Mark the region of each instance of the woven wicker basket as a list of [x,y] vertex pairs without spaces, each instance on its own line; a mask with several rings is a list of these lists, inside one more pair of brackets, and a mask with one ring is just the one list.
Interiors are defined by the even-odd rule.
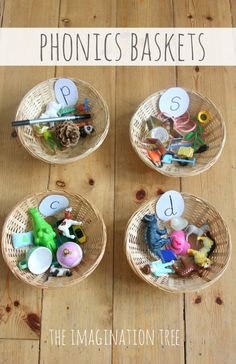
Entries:
[[205,201],[189,194],[183,193],[182,195],[185,201],[185,211],[183,216],[191,223],[200,226],[207,221],[210,226],[212,236],[216,242],[216,247],[210,258],[213,262],[212,268],[204,270],[202,278],[195,274],[187,278],[180,277],[174,274],[157,277],[151,274],[147,275],[143,274],[140,268],[149,263],[155,260],[150,253],[144,240],[144,225],[141,219],[147,214],[154,214],[157,199],[153,199],[142,206],[133,214],[128,223],[125,239],[125,249],[127,258],[130,265],[134,272],[146,282],[165,291],[179,293],[183,292],[196,291],[207,287],[217,281],[225,270],[229,262],[231,254],[231,243],[228,228],[220,215],[215,208]]
[[[106,228],[104,224],[103,219],[99,212],[84,198],[79,195],[66,192],[52,191],[38,193],[26,198],[13,209],[8,216],[3,227],[2,238],[2,251],[3,257],[10,269],[17,278],[29,284],[39,288],[58,288],[72,285],[82,281],[92,273],[99,264],[105,252],[106,240]],[[69,199],[70,205],[73,209],[79,211],[80,217],[84,224],[84,229],[87,236],[87,242],[83,246],[84,256],[82,261],[78,266],[73,269],[73,273],[71,277],[53,277],[47,280],[48,273],[37,275],[32,274],[29,270],[22,270],[18,268],[17,264],[25,255],[28,248],[14,249],[12,242],[12,233],[28,231],[32,229],[31,219],[28,213],[28,209],[32,207],[37,207],[40,201],[46,196],[54,193],[64,195]]]
[[[53,164],[64,164],[74,162],[87,156],[97,149],[103,142],[109,130],[109,111],[106,103],[100,94],[92,86],[85,82],[77,79],[72,79],[79,91],[79,101],[82,102],[85,97],[89,98],[89,101],[93,115],[93,124],[95,128],[95,133],[86,138],[81,138],[76,146],[72,148],[68,148],[63,151],[59,151],[55,154],[50,153],[49,149],[40,139],[35,136],[33,128],[30,126],[21,127],[17,128],[18,135],[21,142],[28,152],[38,159]],[[55,101],[54,89],[54,84],[57,79],[53,78],[38,84],[25,95],[18,108],[16,116],[16,120],[33,119],[38,118],[42,112],[44,112],[47,104],[52,101]]]
[[189,111],[191,115],[195,115],[200,111],[207,111],[211,114],[212,120],[203,126],[204,132],[203,136],[205,143],[209,145],[209,149],[205,152],[197,155],[197,160],[195,166],[190,165],[182,167],[178,163],[164,164],[162,168],[159,168],[153,165],[151,161],[149,160],[146,152],[143,148],[141,143],[148,130],[146,123],[146,120],[151,116],[155,116],[160,111],[158,106],[159,102],[158,101],[160,97],[166,90],[160,91],[152,95],[142,102],[133,116],[130,123],[130,137],[131,143],[134,149],[139,156],[148,166],[164,175],[172,177],[184,177],[197,175],[209,169],[219,158],[224,147],[226,135],[225,124],[220,112],[214,104],[207,98],[194,91],[188,90],[186,89],[190,99],[190,104]]

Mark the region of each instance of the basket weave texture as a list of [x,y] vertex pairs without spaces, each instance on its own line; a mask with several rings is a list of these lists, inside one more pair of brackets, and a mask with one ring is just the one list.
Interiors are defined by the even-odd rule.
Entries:
[[[49,148],[44,144],[43,139],[36,137],[32,126],[19,127],[17,130],[20,141],[29,153],[38,159],[51,164],[64,164],[74,162],[87,156],[96,150],[103,142],[109,130],[109,113],[107,105],[103,98],[96,90],[96,89],[86,82],[76,79],[70,79],[74,82],[78,89],[79,95],[79,103],[83,102],[84,98],[88,97],[93,117],[93,124],[95,128],[95,132],[91,135],[85,138],[81,138],[76,146],[72,148],[67,148],[62,151],[57,151],[56,154],[50,153]],[[52,78],[38,84],[27,93],[22,100],[18,108],[15,120],[34,119],[38,118],[45,109],[47,104],[52,101],[56,101],[54,91],[54,84],[57,78]]]
[[143,274],[140,268],[149,263],[155,260],[150,253],[144,240],[144,225],[141,219],[147,214],[155,214],[156,198],[149,201],[143,205],[133,214],[128,223],[125,238],[125,250],[128,261],[134,272],[142,279],[151,285],[159,288],[165,291],[177,293],[195,291],[208,287],[219,279],[227,267],[231,254],[231,244],[229,231],[225,223],[220,215],[215,208],[205,201],[190,194],[182,193],[185,203],[185,210],[183,216],[188,220],[189,224],[193,224],[200,227],[207,220],[210,227],[210,232],[216,243],[216,247],[209,259],[213,260],[213,264],[210,269],[205,269],[202,278],[195,274],[187,278],[183,278],[174,274],[157,277],[151,274],[147,275]]
[[185,89],[190,99],[190,104],[189,109],[190,115],[197,115],[199,111],[208,111],[211,116],[211,120],[206,124],[201,124],[204,130],[203,139],[208,146],[209,144],[209,148],[205,153],[197,154],[197,158],[195,166],[190,165],[182,167],[178,163],[164,164],[162,168],[155,167],[148,158],[147,153],[143,148],[141,143],[148,130],[146,120],[151,116],[156,116],[160,112],[159,107],[159,99],[166,90],[160,91],[150,96],[140,104],[137,110],[133,116],[130,123],[130,138],[132,146],[138,155],[144,162],[148,166],[164,175],[171,177],[185,177],[197,175],[207,170],[214,165],[219,158],[224,147],[226,135],[225,124],[221,114],[217,107],[209,99],[194,91]]
[[[5,261],[14,275],[19,279],[29,284],[39,288],[58,288],[72,285],[82,281],[92,273],[99,264],[104,254],[106,245],[106,228],[101,215],[86,199],[79,195],[71,193],[65,191],[61,192],[57,191],[47,191],[49,192],[38,193],[26,198],[16,206],[14,208],[7,217],[3,227],[2,238],[2,253]],[[18,233],[32,230],[32,226],[31,217],[29,216],[28,209],[33,207],[37,207],[42,199],[51,194],[60,194],[67,197],[73,210],[79,212],[80,219],[83,223],[83,227],[88,241],[82,245],[84,255],[81,263],[71,271],[73,272],[72,277],[52,277],[47,281],[48,272],[38,275],[32,274],[28,269],[22,270],[18,268],[17,263],[24,258],[26,252],[29,248],[27,247],[18,249],[14,249],[12,242],[12,233]]]

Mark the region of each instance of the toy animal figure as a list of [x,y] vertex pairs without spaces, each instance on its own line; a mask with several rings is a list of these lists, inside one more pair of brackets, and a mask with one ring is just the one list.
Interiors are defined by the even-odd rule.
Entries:
[[202,241],[203,242],[203,246],[200,250],[188,249],[188,254],[194,257],[194,262],[201,267],[205,268],[209,268],[212,264],[212,261],[208,258],[215,248],[216,244],[215,245],[215,241],[210,238],[205,236],[202,236],[197,238],[198,241]]
[[170,238],[166,238],[162,236],[168,233],[166,229],[160,230],[157,225],[157,220],[155,216],[156,215],[145,215],[143,219],[143,221],[145,224],[144,239],[150,250],[154,255],[160,258],[164,262],[163,256],[162,255],[161,248],[166,244],[170,243]]
[[188,277],[192,275],[195,271],[201,278],[202,274],[202,269],[191,260],[189,259],[191,258],[186,259],[186,257],[181,257],[180,259],[181,261],[181,265],[183,266],[179,266],[175,264],[172,265],[172,267],[176,273],[182,277]]
[[87,137],[86,136],[91,134],[95,132],[95,130],[93,126],[89,124],[87,125],[81,126],[79,127],[80,131],[80,136],[83,138]]
[[190,248],[190,244],[186,241],[185,237],[185,233],[181,230],[179,231],[174,231],[170,236],[170,244],[166,246],[166,249],[170,249],[171,250],[177,255],[182,255],[186,254],[188,249]]
[[192,224],[193,225],[188,225],[185,231],[186,235],[186,240],[188,240],[189,236],[192,234],[198,235],[196,236],[199,237],[206,233],[206,232],[210,230],[210,227],[206,221],[206,223],[199,227],[196,226]]
[[72,220],[72,208],[68,208],[66,209],[65,210],[65,218],[58,227],[59,232],[61,232],[63,236],[67,236],[66,237],[71,239],[75,239],[75,235],[71,235],[69,229],[70,227],[74,225],[78,225],[81,226],[82,224],[82,222],[80,221]]
[[171,268],[167,268],[172,266],[174,262],[174,260],[166,263],[163,263],[159,261],[155,261],[145,265],[141,270],[144,274],[149,274],[151,273],[157,277],[160,276],[170,273],[174,273],[174,270]]
[[56,267],[52,265],[50,268],[49,275],[49,277],[57,277],[68,276],[66,277],[72,276],[72,271],[71,273],[70,269],[61,267]]
[[48,248],[52,251],[53,255],[56,251],[57,247],[55,240],[56,234],[51,225],[47,223],[39,213],[38,209],[36,208],[32,208],[28,210],[30,214],[31,214],[33,223],[33,231],[34,241],[35,245],[38,245],[43,246]]

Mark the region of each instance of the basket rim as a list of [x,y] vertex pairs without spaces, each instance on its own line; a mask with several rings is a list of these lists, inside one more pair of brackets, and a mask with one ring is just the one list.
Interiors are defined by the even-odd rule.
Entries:
[[[23,146],[33,157],[42,161],[49,164],[57,164],[62,165],[66,164],[73,163],[86,157],[98,149],[102,145],[106,138],[110,128],[110,115],[108,106],[105,100],[101,94],[96,88],[89,83],[83,80],[76,78],[66,77],[74,82],[82,84],[92,90],[92,91],[101,101],[103,105],[105,113],[106,122],[106,126],[103,132],[99,138],[96,144],[93,148],[90,148],[83,153],[77,156],[63,159],[55,161],[50,161],[49,159],[39,156],[35,153],[26,145],[22,136],[23,131],[24,127],[20,127],[23,129],[17,129],[17,133],[20,141]],[[22,98],[18,106],[16,111],[15,120],[19,120],[18,119],[19,112],[22,106],[23,101],[35,90],[42,85],[50,81],[56,81],[62,77],[53,77],[48,79],[47,79],[38,83],[27,92]]]
[[232,253],[232,245],[231,234],[229,229],[225,221],[225,220],[215,207],[215,206],[210,203],[205,199],[197,197],[193,194],[185,192],[180,192],[183,197],[188,197],[193,198],[206,204],[216,212],[220,217],[223,223],[226,232],[228,244],[228,252],[225,265],[221,270],[216,276],[215,278],[208,282],[203,283],[202,286],[197,289],[195,288],[179,289],[175,287],[171,288],[163,284],[151,282],[148,278],[137,269],[132,259],[131,255],[127,246],[128,241],[129,227],[134,217],[142,210],[145,205],[150,205],[159,199],[162,196],[155,197],[141,204],[141,206],[132,214],[127,223],[124,238],[124,242],[123,247],[126,257],[131,268],[137,276],[142,279],[151,286],[165,291],[169,293],[186,293],[199,291],[209,287],[215,283],[219,279],[220,279],[228,267],[229,265]]
[[[50,290],[59,289],[65,288],[79,283],[85,279],[97,268],[101,261],[104,255],[106,249],[107,241],[107,230],[102,215],[98,209],[87,199],[81,195],[77,193],[73,192],[69,190],[61,190],[47,189],[47,190],[40,192],[33,193],[29,194],[19,201],[10,211],[7,215],[4,222],[2,229],[1,240],[1,250],[3,258],[9,269],[12,273],[18,280],[22,281],[32,287],[32,286],[37,288]],[[8,257],[4,249],[3,242],[3,237],[5,234],[6,227],[9,220],[12,214],[16,208],[22,204],[26,200],[35,196],[42,195],[46,196],[54,193],[64,195],[69,195],[72,197],[77,197],[83,201],[90,205],[93,210],[100,219],[102,227],[103,245],[100,253],[92,267],[84,274],[76,279],[73,280],[62,286],[49,286],[43,283],[32,283],[27,279],[26,279],[17,271],[12,269],[8,261]]]
[[166,172],[161,168],[155,167],[148,159],[144,157],[142,153],[139,152],[139,149],[133,139],[132,134],[132,127],[134,118],[140,107],[141,107],[148,101],[154,97],[158,96],[166,91],[168,88],[163,89],[155,92],[144,99],[137,107],[131,118],[129,128],[129,136],[131,144],[135,152],[138,156],[148,167],[165,176],[175,178],[190,177],[198,175],[208,170],[217,162],[221,155],[223,151],[225,145],[226,139],[226,126],[225,121],[221,112],[213,101],[208,97],[192,89],[181,87],[183,89],[187,92],[194,94],[206,100],[216,109],[221,119],[221,125],[223,133],[223,138],[221,143],[221,147],[218,152],[216,156],[212,158],[210,162],[198,171],[191,171],[189,168],[189,171],[185,173],[183,172],[179,174],[173,175],[170,173]]

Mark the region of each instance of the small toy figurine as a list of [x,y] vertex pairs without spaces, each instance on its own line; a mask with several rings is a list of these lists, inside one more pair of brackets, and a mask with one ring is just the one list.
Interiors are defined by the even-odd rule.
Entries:
[[172,259],[172,261],[165,263],[160,262],[162,261],[155,261],[145,265],[141,270],[144,274],[149,274],[151,273],[157,277],[160,276],[165,275],[170,273],[174,273],[174,270],[171,268],[167,268],[170,267],[173,265],[174,261]]
[[203,111],[199,112],[197,117],[199,122],[203,124],[205,124],[209,122],[211,118],[210,113],[207,111]]
[[210,230],[210,227],[207,222],[205,223],[199,227],[196,226],[192,224],[187,226],[186,231],[185,229],[186,236],[186,240],[188,240],[189,236],[192,234],[198,235],[196,236],[199,237],[206,233],[206,232]]
[[43,246],[48,248],[53,252],[51,253],[55,253],[57,248],[55,240],[56,234],[50,224],[49,224],[41,217],[37,208],[33,208],[29,209],[29,211],[30,215],[31,213],[33,224],[33,231],[34,241],[35,245],[38,245]]
[[78,225],[81,226],[82,224],[82,222],[80,221],[72,220],[72,208],[68,208],[66,209],[65,210],[65,218],[58,227],[59,232],[60,232],[65,236],[68,238],[75,239],[75,235],[71,235],[69,229],[70,227],[74,225]]
[[188,225],[188,221],[185,218],[181,217],[174,217],[176,218],[172,218],[169,223],[170,223],[171,228],[174,230],[181,230],[185,229]]
[[57,267],[53,265],[50,267],[49,276],[50,277],[57,277],[68,276],[66,277],[72,276],[72,271],[71,273],[70,269],[61,267]]
[[195,257],[194,258],[194,262],[201,267],[205,268],[209,268],[212,264],[212,261],[208,258],[215,248],[216,244],[215,245],[215,241],[208,237],[202,236],[200,237],[198,237],[197,240],[199,240],[203,242],[203,246],[200,250],[188,249],[187,253],[191,256]]
[[194,263],[189,257],[187,260],[187,257],[180,257],[181,262],[183,266],[183,267],[178,266],[175,264],[172,266],[175,272],[182,277],[188,277],[194,273],[195,271],[201,277],[203,272],[202,272],[201,268]]
[[168,233],[166,229],[160,230],[157,225],[157,220],[155,216],[156,215],[145,215],[143,219],[144,224],[145,222],[144,239],[145,241],[148,246],[148,247],[153,254],[158,257],[164,262],[164,258],[163,258],[161,249],[163,245],[171,243],[170,242],[170,238],[166,238],[162,236]]
[[186,254],[189,248],[190,248],[190,244],[186,241],[184,232],[181,230],[179,231],[174,231],[170,236],[171,243],[165,247],[168,249],[172,250],[176,255],[182,255]]
[[80,137],[84,138],[89,135],[93,133],[94,133],[95,130],[93,126],[88,124],[88,125],[81,126],[79,127],[80,133]]

